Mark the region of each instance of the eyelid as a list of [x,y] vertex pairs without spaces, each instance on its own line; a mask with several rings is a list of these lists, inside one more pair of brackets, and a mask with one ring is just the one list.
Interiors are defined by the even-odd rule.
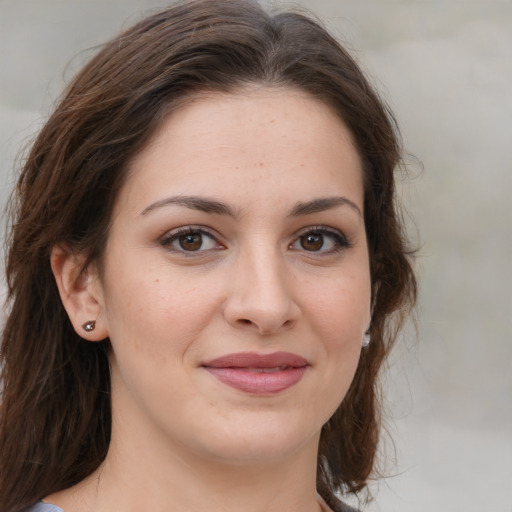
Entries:
[[308,226],[298,231],[289,246],[291,248],[303,236],[309,233],[319,233],[325,236],[329,236],[334,239],[335,247],[329,250],[312,251],[308,251],[305,249],[298,249],[310,255],[324,255],[333,254],[348,248],[352,247],[352,244],[346,235],[341,230],[325,225],[314,225],[312,226]]
[[[223,243],[219,241],[220,236],[216,234],[213,230],[204,226],[196,225],[187,225],[166,231],[158,240],[159,244],[167,250],[174,253],[186,256],[197,257],[214,250],[224,249],[225,247]],[[178,239],[179,237],[188,235],[189,234],[200,234],[209,238],[215,242],[216,247],[214,248],[192,251],[187,251],[183,249],[179,249],[172,247],[171,243]]]
[[[221,241],[222,237],[211,228],[199,225],[185,225],[167,231],[158,238],[158,243],[164,248],[170,252],[186,256],[195,257],[201,256],[212,251],[226,249],[225,243]],[[352,247],[352,244],[346,235],[339,229],[324,225],[311,225],[300,229],[294,236],[292,240],[288,245],[289,249],[300,251],[313,255],[325,255],[334,254],[348,248]],[[204,249],[199,249],[195,251],[188,251],[184,249],[174,248],[171,244],[181,236],[185,236],[189,234],[198,234],[209,238],[215,243],[216,247]],[[309,233],[316,233],[330,238],[335,246],[327,250],[309,251],[303,248],[294,249],[294,245],[298,242],[300,238]]]

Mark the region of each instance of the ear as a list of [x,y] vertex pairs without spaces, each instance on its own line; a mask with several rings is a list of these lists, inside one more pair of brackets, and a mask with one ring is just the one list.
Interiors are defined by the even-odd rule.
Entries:
[[[108,337],[108,331],[106,320],[103,289],[96,266],[92,263],[84,268],[86,258],[82,255],[76,254],[62,246],[53,246],[50,258],[51,266],[58,288],[63,305],[77,334],[90,341],[100,341]],[[93,330],[85,331],[84,324],[92,321],[96,322]]]

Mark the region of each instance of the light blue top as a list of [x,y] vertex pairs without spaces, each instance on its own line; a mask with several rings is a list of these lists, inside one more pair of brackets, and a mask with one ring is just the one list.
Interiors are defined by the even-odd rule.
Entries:
[[64,512],[62,509],[52,504],[50,504],[42,502],[38,502],[33,506],[29,509],[29,512]]

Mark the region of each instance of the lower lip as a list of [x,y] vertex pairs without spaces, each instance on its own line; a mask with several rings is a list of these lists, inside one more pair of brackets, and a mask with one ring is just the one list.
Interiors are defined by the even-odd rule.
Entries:
[[308,367],[304,366],[286,369],[273,372],[264,372],[251,370],[244,368],[227,368],[205,367],[208,372],[223,383],[234,388],[248,393],[257,394],[274,394],[286,390],[300,381]]

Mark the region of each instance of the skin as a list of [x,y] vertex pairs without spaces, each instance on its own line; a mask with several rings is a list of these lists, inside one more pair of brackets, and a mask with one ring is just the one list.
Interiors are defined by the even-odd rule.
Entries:
[[[364,194],[360,158],[347,128],[327,106],[303,92],[288,89],[252,88],[231,95],[211,94],[200,96],[168,115],[146,148],[130,163],[129,174],[117,200],[101,271],[94,264],[79,275],[81,257],[56,246],[52,254],[52,265],[64,304],[78,333],[93,343],[108,336],[111,341],[113,423],[112,440],[107,459],[98,471],[76,486],[46,498],[69,512],[118,510],[189,511],[280,511],[308,512],[320,510],[315,487],[317,450],[321,428],[344,398],[358,364],[363,336],[370,320],[370,272],[363,214]],[[287,351],[305,358],[309,365],[300,381],[283,391],[269,394],[248,393],[226,385],[204,370],[204,362],[235,352],[270,353]],[[96,330],[85,334],[81,324],[95,318]]]

